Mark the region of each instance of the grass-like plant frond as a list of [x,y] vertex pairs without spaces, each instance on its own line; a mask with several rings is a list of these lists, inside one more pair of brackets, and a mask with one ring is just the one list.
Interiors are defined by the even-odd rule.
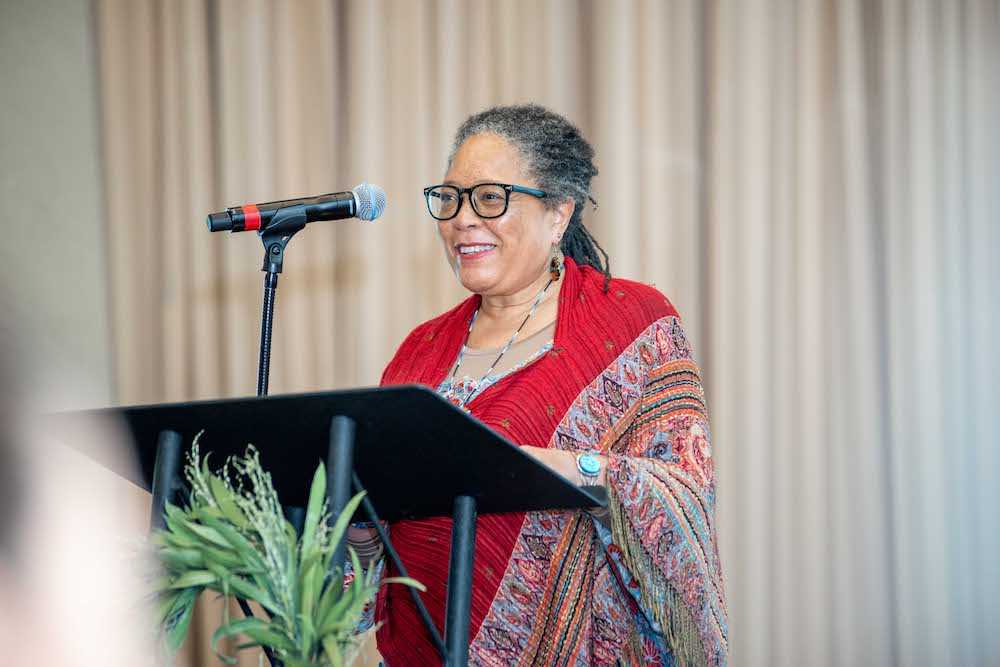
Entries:
[[[165,574],[156,586],[158,614],[169,648],[178,650],[187,633],[196,600],[204,590],[216,591],[226,597],[221,625],[212,636],[212,647],[226,663],[235,663],[235,658],[217,651],[220,640],[241,635],[248,639],[236,648],[267,647],[288,667],[338,666],[346,663],[357,647],[354,632],[366,604],[372,599],[380,583],[373,579],[373,567],[366,574],[352,548],[347,549],[355,575],[349,586],[343,584],[344,563],[332,563],[336,545],[342,539],[363,494],[356,494],[331,526],[326,497],[326,469],[321,461],[313,477],[301,538],[285,518],[269,474],[262,468],[258,451],[249,445],[243,457],[230,458],[218,472],[210,471],[207,455],[201,460],[197,437],[189,454],[184,473],[191,491],[187,508],[166,506],[166,527],[151,538]],[[228,598],[235,596],[257,602],[269,617],[230,619]],[[402,583],[424,589],[413,579],[393,578],[381,583]]]

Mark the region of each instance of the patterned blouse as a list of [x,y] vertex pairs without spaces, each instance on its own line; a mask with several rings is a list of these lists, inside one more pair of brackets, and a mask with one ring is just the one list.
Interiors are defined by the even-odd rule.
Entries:
[[437,393],[446,399],[457,405],[465,405],[471,397],[482,392],[505,377],[520,370],[542,356],[552,348],[551,340],[542,345],[538,350],[508,369],[478,378],[463,375],[457,378],[447,377],[437,388]]

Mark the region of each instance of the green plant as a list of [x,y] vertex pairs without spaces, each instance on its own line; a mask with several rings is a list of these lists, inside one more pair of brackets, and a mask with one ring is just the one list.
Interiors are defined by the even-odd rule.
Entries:
[[[230,459],[217,474],[209,471],[207,455],[200,463],[197,437],[184,470],[191,491],[187,508],[167,505],[166,528],[153,534],[154,547],[166,576],[157,584],[158,614],[169,646],[176,651],[185,639],[196,599],[205,590],[217,591],[227,598],[220,627],[212,634],[212,649],[231,665],[236,659],[218,652],[217,645],[224,638],[242,635],[250,639],[236,648],[267,647],[288,667],[338,666],[348,661],[356,646],[354,630],[365,607],[379,587],[371,572],[365,573],[352,548],[347,547],[355,576],[348,586],[343,585],[343,564],[333,562],[334,551],[363,495],[356,495],[330,527],[326,496],[326,472],[321,462],[313,477],[301,538],[284,516],[269,474],[262,469],[258,452],[251,445],[244,456]],[[228,599],[233,596],[257,602],[270,617],[230,619]],[[402,583],[424,589],[418,582],[407,578],[383,579],[383,583]]]

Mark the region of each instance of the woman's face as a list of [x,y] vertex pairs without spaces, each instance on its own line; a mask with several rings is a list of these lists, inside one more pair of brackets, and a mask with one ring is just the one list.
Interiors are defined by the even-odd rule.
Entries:
[[[438,229],[449,260],[467,289],[484,296],[512,296],[532,287],[547,273],[553,244],[558,242],[565,227],[565,206],[547,210],[540,199],[531,195],[511,192],[508,209],[500,218],[482,219],[475,213],[465,193],[458,214],[452,219],[438,222]],[[536,183],[523,170],[519,153],[513,145],[497,135],[484,133],[472,136],[460,146],[445,176],[444,183],[466,188],[482,183],[500,183],[536,187]]]

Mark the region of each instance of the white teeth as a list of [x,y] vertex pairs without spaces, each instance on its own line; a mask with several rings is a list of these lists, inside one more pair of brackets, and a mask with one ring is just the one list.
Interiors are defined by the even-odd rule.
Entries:
[[469,254],[486,251],[491,249],[496,246],[490,245],[476,245],[474,246],[460,246],[459,249],[460,254]]

